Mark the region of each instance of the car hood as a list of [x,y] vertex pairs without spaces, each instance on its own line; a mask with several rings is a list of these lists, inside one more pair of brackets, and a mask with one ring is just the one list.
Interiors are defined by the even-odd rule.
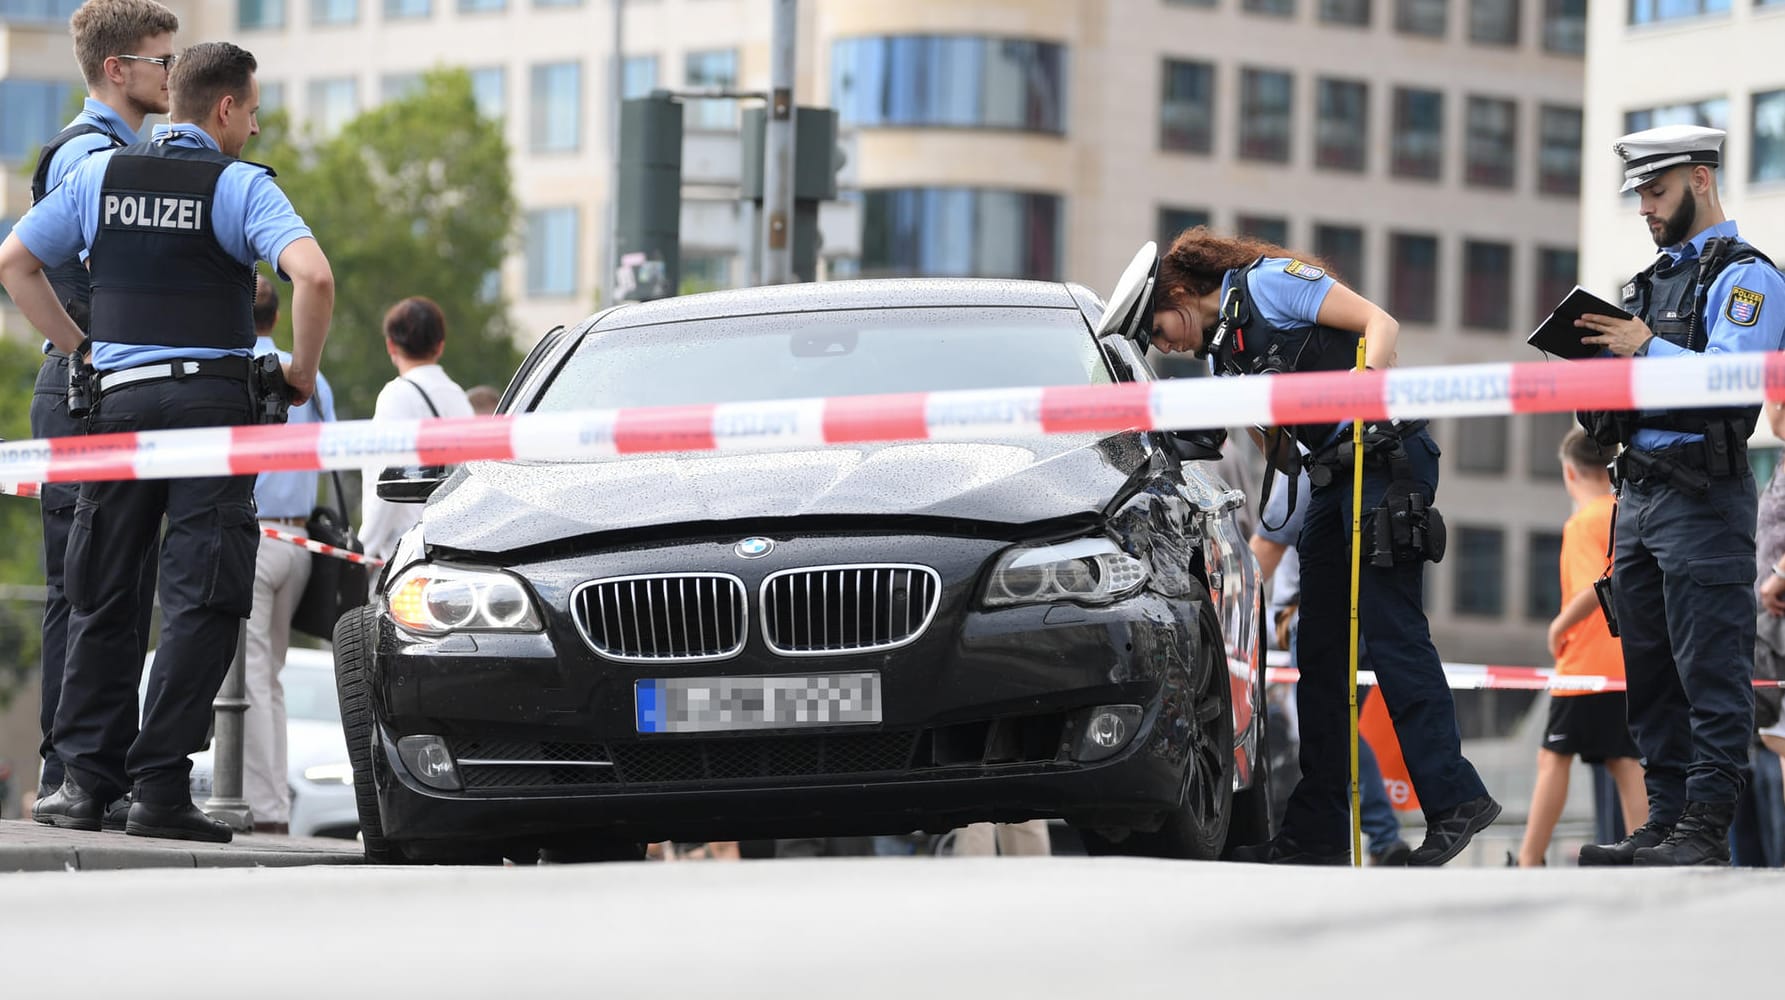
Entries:
[[576,463],[480,462],[464,467],[429,503],[423,522],[427,544],[462,551],[499,553],[595,533],[688,522],[719,522],[804,516],[908,515],[1019,524],[1102,510],[1148,457],[1137,433],[1110,436],[1068,435],[989,442],[916,442],[734,454],[670,455]]

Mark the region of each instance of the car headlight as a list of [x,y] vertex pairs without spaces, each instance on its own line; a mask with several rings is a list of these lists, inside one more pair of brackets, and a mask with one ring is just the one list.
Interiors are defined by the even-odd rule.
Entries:
[[1056,544],[1016,548],[1005,552],[994,569],[987,587],[985,602],[990,607],[1061,601],[1100,604],[1116,600],[1138,589],[1147,580],[1146,564],[1124,552],[1109,538],[1095,537]]
[[407,631],[425,635],[440,635],[458,631],[540,631],[542,622],[525,587],[513,576],[502,571],[466,569],[422,562],[403,571],[389,591],[388,604],[392,620]]
[[323,784],[353,785],[353,772],[350,764],[344,763],[317,765],[306,768],[303,773],[303,777],[312,783]]

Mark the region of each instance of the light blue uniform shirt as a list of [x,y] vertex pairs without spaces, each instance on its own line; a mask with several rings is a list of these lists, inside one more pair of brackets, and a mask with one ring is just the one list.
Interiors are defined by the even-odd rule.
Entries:
[[[261,472],[257,477],[254,495],[259,515],[265,518],[299,518],[309,516],[316,502],[319,473],[315,471]],[[299,424],[336,421],[331,390],[325,377],[318,373],[314,394],[303,406],[290,408],[287,424]],[[292,360],[289,352],[277,350],[271,338],[263,336],[257,339],[254,349],[255,357],[274,352],[286,364]]]
[[[1706,300],[1703,320],[1708,340],[1705,353],[1775,351],[1785,345],[1785,277],[1763,261],[1753,260],[1726,266],[1712,283]],[[1686,243],[1664,249],[1672,264],[1699,257],[1710,238],[1739,236],[1735,221],[1729,220],[1705,230]],[[1701,439],[1703,435],[1650,429],[1637,429],[1632,438],[1632,446],[1650,451]],[[1649,342],[1647,353],[1649,357],[1674,357],[1693,353],[1657,336]]]
[[[90,133],[73,137],[58,148],[49,165],[45,180],[46,197],[81,163],[90,155],[113,147],[112,136],[127,146],[138,141],[137,133],[110,106],[89,97],[84,100],[83,108],[62,130],[83,124],[89,124],[105,130],[109,135]],[[86,252],[83,246],[79,253],[80,259],[85,260]],[[52,346],[46,339],[44,346],[46,352]]]
[[[312,234],[265,169],[242,161],[226,166],[216,184],[211,210],[214,233],[224,251],[246,266],[262,259],[275,265],[287,245]],[[98,227],[102,182],[114,149],[90,154],[62,182],[20,220],[14,230],[25,247],[41,261],[65,260],[93,244]],[[248,350],[105,343],[94,344],[92,362],[102,372],[177,359],[212,359],[231,355],[250,356]],[[192,124],[157,125],[152,138],[182,146],[219,150],[214,138]]]
[[[1274,330],[1295,330],[1317,325],[1319,311],[1336,281],[1322,270],[1291,258],[1273,258],[1267,257],[1253,270],[1248,282],[1249,298],[1254,315],[1259,323]],[[1224,274],[1220,297],[1224,302],[1238,269]],[[1339,425],[1331,441],[1350,426],[1349,421]],[[1293,264],[1295,272],[1288,270]]]

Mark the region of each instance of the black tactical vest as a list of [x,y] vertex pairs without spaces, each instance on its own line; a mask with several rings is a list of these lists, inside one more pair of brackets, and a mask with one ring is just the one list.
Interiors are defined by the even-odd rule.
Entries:
[[[1664,254],[1624,286],[1622,307],[1644,321],[1656,337],[1695,353],[1703,353],[1708,345],[1708,319],[1703,313],[1711,286],[1724,269],[1735,263],[1756,259],[1772,267],[1770,259],[1757,249],[1731,236],[1708,239],[1699,257],[1674,263]],[[1629,444],[1636,429],[1651,429],[1704,435],[1711,424],[1725,423],[1731,425],[1734,440],[1745,441],[1756,428],[1759,406],[1651,411],[1585,411],[1578,416],[1584,428],[1603,445]]]
[[[89,272],[77,254],[65,261],[47,266],[44,271],[58,299],[82,327],[83,332],[89,332],[85,321],[89,311],[91,297]],[[122,147],[124,143],[112,132],[89,122],[79,122],[59,132],[42,148],[31,182],[31,194],[33,205],[42,200],[49,192],[48,177],[55,156],[68,141],[84,135],[97,134],[106,136],[110,141],[110,148]]]
[[92,282],[92,330],[94,341],[160,346],[248,349],[256,342],[251,310],[255,286],[254,269],[225,252],[213,230],[213,203],[217,182],[226,167],[239,161],[214,150],[174,145],[162,141],[138,143],[112,154],[101,189],[98,225],[89,258]]
[[[1252,274],[1263,261],[1263,257],[1234,274],[1221,306],[1221,322],[1226,329],[1216,356],[1216,375],[1240,375],[1345,370],[1355,367],[1357,334],[1318,325],[1279,330],[1264,325],[1252,307],[1249,284]],[[1319,449],[1334,435],[1338,424],[1296,425],[1287,429],[1310,451]]]

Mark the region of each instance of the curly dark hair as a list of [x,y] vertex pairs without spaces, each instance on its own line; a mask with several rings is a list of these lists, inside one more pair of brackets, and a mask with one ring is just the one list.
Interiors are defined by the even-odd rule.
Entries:
[[442,310],[432,299],[416,296],[400,301],[388,310],[383,321],[383,334],[408,358],[422,360],[431,357],[444,342],[446,335],[446,323]]
[[1325,263],[1316,257],[1290,250],[1270,242],[1246,236],[1230,237],[1222,236],[1205,226],[1196,226],[1179,234],[1162,256],[1157,282],[1158,296],[1164,302],[1205,295],[1220,288],[1226,272],[1247,266],[1261,257],[1293,258],[1332,273]]

